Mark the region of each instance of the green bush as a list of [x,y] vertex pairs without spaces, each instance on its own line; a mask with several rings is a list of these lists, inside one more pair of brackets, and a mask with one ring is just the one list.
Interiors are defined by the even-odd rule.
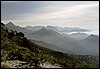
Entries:
[[9,65],[5,64],[1,64],[1,68],[11,68]]
[[1,53],[2,51],[1,56],[1,62],[8,60],[7,59],[8,52],[7,54],[7,52],[2,50]]

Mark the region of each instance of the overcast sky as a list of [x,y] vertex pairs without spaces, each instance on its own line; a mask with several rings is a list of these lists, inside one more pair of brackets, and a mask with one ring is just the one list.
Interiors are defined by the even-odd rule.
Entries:
[[16,25],[21,26],[28,26],[26,25],[35,26],[41,25],[44,26],[50,25],[53,26],[61,26],[66,27],[64,26],[71,27],[79,27],[87,29],[94,31],[98,34],[99,34],[99,1],[2,1],[1,4],[1,18],[2,22],[8,23],[10,21],[12,22]]

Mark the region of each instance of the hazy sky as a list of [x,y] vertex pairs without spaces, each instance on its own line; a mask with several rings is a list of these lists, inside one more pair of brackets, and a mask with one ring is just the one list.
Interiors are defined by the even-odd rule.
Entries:
[[66,26],[77,27],[75,26],[79,27],[92,30],[98,33],[99,33],[99,1],[2,1],[1,4],[1,18],[2,22],[8,23],[6,22],[12,21],[15,25],[24,26],[28,25],[35,26],[40,25],[45,26],[49,25],[54,26],[64,26],[64,27]]

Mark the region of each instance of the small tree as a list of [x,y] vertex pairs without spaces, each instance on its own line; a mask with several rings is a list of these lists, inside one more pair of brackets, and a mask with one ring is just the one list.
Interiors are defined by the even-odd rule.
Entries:
[[6,26],[2,23],[1,21],[1,25]]
[[8,32],[7,26],[6,28],[6,32]]
[[21,32],[20,32],[15,35],[17,36],[24,37],[24,34]]
[[14,31],[12,29],[11,32],[8,34],[10,39],[11,38],[14,36]]
[[15,31],[15,36],[17,33],[17,31]]

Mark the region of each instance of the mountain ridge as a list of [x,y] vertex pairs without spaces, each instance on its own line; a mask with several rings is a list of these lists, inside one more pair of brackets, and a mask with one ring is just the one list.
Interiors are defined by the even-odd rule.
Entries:
[[34,35],[39,35],[44,36],[57,35],[59,34],[60,36],[60,34],[52,30],[48,30],[44,28],[41,29],[32,33]]
[[[41,29],[34,32],[32,31],[28,31],[30,30],[25,31],[25,28],[21,28],[20,26],[20,28],[17,26],[13,26],[19,29],[18,30],[22,31],[20,32],[25,32],[25,36],[29,39],[33,39],[43,41],[47,43],[55,45],[59,47],[61,47],[68,50],[75,51],[73,52],[77,51],[77,53],[81,53],[82,51],[85,52],[87,51],[83,51],[84,47],[87,48],[89,48],[90,45],[92,44],[93,47],[95,47],[95,43],[97,47],[98,49],[98,43],[96,44],[95,41],[93,45],[93,41],[91,44],[91,42],[89,43],[89,42],[85,40],[85,42],[82,40],[81,42],[74,39],[69,36],[71,35],[64,35],[64,37],[61,33],[60,35],[59,33],[52,30],[53,31],[46,29],[44,28],[46,27],[43,27],[44,29],[41,30]],[[12,28],[14,31],[13,27],[9,27]],[[91,53],[92,55],[92,50]],[[35,33],[33,34],[31,33]],[[87,45],[89,44],[89,46]],[[36,36],[35,34],[36,33]],[[91,47],[90,48],[91,49]]]

